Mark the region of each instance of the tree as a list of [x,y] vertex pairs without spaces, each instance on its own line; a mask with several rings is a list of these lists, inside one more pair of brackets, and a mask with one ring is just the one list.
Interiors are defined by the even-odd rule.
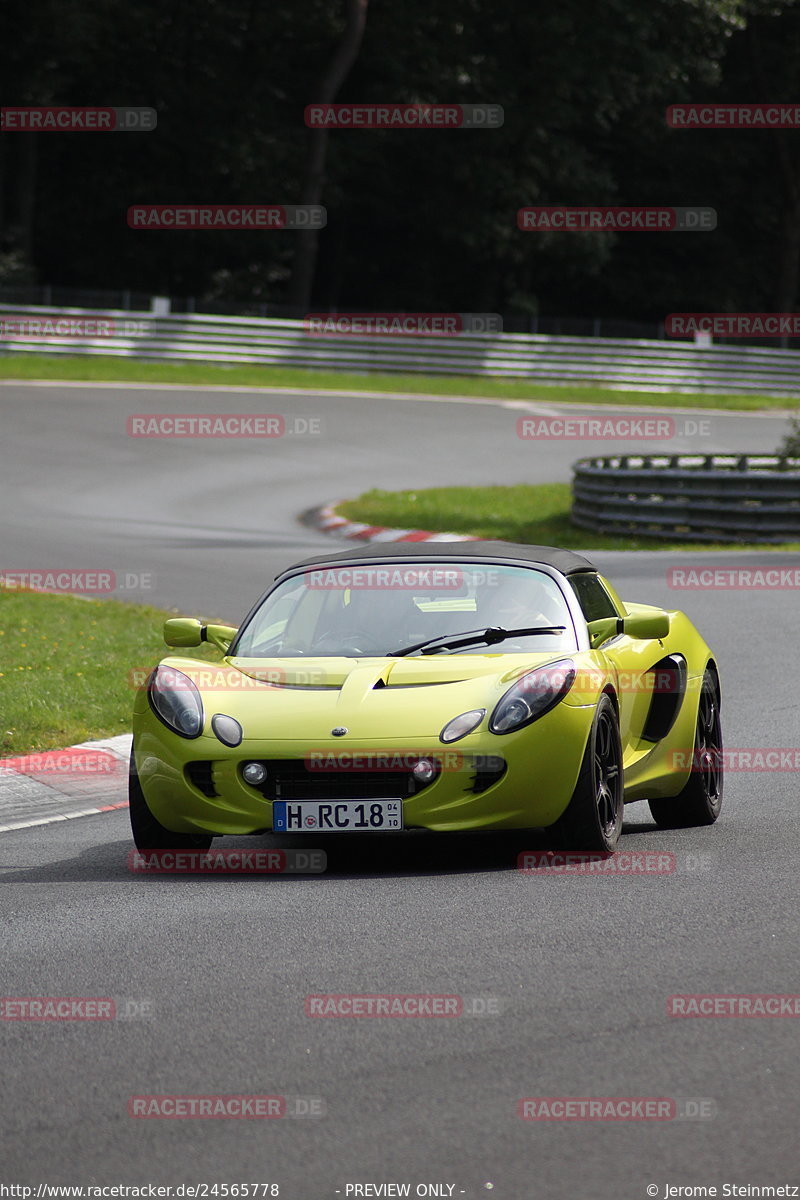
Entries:
[[[362,41],[367,18],[368,0],[346,0],[346,24],[342,37],[330,63],[317,88],[313,102],[323,104],[332,103],[356,60]],[[306,310],[310,305],[318,244],[318,230],[300,231],[296,236],[296,251],[293,264],[290,293],[290,304]],[[308,155],[300,203],[308,205],[319,205],[322,200],[328,140],[328,128],[312,128],[309,137]]]

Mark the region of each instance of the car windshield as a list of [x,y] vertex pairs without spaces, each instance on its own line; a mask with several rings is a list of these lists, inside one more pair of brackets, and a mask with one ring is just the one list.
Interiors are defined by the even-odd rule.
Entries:
[[577,648],[575,628],[566,599],[555,579],[536,568],[443,561],[401,562],[312,567],[285,580],[269,594],[241,630],[233,652],[239,657],[382,657],[429,639],[445,639],[489,628],[516,630],[563,626],[563,633],[513,635],[494,645],[478,643],[453,650],[433,645],[427,653],[498,654],[571,651]]

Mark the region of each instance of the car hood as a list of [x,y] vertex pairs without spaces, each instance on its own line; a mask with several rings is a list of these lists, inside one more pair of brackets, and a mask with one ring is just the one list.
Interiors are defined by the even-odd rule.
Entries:
[[527,671],[565,656],[548,652],[529,654],[454,655],[405,658],[314,658],[268,659],[230,658],[214,664],[170,656],[162,663],[191,677],[202,692],[207,730],[212,716],[220,711],[235,717],[243,727],[244,741],[269,739],[330,740],[332,728],[346,726],[351,744],[354,737],[379,740],[437,736],[446,722],[472,708],[491,709],[515,679]]

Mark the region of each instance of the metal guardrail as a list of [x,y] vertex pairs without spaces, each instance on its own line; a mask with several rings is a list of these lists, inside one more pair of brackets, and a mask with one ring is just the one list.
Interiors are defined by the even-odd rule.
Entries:
[[599,532],[683,541],[780,543],[800,540],[800,458],[772,455],[709,455],[629,455],[585,458],[574,464],[572,522],[581,527]]
[[[158,302],[167,302],[164,311],[171,313],[217,315],[302,320],[307,311],[303,307],[270,301],[224,297],[198,299],[187,295],[161,297],[124,288],[111,289],[79,288],[45,284],[0,284],[0,303],[9,305],[117,309],[156,312]],[[635,320],[618,316],[586,316],[517,312],[502,315],[502,328],[509,332],[593,338],[665,338],[664,320]],[[800,348],[800,340],[782,336],[768,343],[785,348]],[[718,342],[724,343],[727,339],[719,337]]]
[[[321,370],[420,373],[524,379],[543,384],[595,385],[611,389],[716,393],[756,393],[800,397],[800,351],[746,346],[706,346],[657,340],[603,339],[526,334],[466,334],[450,337],[400,336],[320,336],[309,333],[298,320],[194,314],[157,315],[153,312],[0,305],[0,354],[108,355],[149,360],[210,362],[229,364],[297,367]],[[85,319],[93,316],[111,323],[112,331],[106,336],[89,337],[7,334],[5,324],[10,320]]]

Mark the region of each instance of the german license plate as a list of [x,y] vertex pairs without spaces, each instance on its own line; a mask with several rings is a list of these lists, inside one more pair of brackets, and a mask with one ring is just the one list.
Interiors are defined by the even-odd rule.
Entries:
[[362,831],[398,831],[403,829],[402,801],[396,799],[372,799],[360,801],[274,801],[273,806],[273,831],[285,833]]

